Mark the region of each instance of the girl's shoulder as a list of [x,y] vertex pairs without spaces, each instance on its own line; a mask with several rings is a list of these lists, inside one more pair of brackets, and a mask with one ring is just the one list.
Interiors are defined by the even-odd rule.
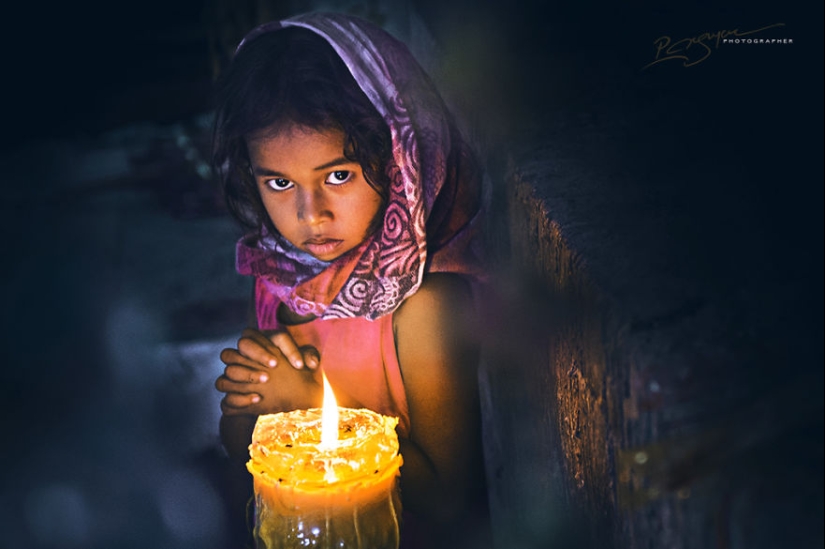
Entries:
[[420,331],[419,323],[428,323],[431,327],[435,325],[448,326],[465,325],[471,318],[474,308],[473,293],[471,284],[464,276],[454,273],[437,272],[425,274],[419,289],[402,303],[394,314],[393,327],[397,335],[401,331]]

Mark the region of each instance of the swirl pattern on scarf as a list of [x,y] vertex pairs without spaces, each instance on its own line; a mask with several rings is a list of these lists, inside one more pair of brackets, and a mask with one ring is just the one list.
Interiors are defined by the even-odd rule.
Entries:
[[478,237],[482,204],[481,180],[471,153],[452,122],[445,106],[430,80],[405,45],[381,29],[359,19],[343,15],[314,13],[260,26],[247,35],[239,46],[259,35],[289,26],[305,27],[326,39],[340,56],[355,79],[390,128],[393,147],[392,160],[386,171],[390,182],[386,211],[381,228],[363,243],[330,263],[323,262],[295,248],[280,235],[253,233],[242,238],[237,245],[237,272],[258,277],[256,296],[259,325],[263,330],[274,322],[274,312],[267,307],[281,301],[300,315],[312,314],[320,318],[377,317],[392,312],[419,287],[425,271],[444,271],[476,276],[481,273]]

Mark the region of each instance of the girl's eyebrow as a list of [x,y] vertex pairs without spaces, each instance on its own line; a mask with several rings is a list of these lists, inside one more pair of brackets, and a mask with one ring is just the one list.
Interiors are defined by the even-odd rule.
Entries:
[[[312,169],[315,171],[319,171],[343,165],[356,163],[344,157],[339,157],[314,168]],[[285,178],[286,176],[280,172],[259,166],[253,166],[253,171],[256,176],[277,177]]]
[[286,177],[282,173],[262,167],[258,166],[253,166],[253,173],[258,176],[275,177],[279,177],[283,178]]
[[343,165],[355,163],[353,161],[348,159],[344,157],[340,157],[335,159],[314,168],[314,171],[319,171],[338,166]]

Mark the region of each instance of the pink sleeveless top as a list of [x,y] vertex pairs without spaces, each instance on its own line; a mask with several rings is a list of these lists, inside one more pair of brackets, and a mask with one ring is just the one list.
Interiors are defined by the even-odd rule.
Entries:
[[256,279],[256,312],[260,330],[284,329],[290,333],[299,346],[312,345],[320,352],[321,365],[334,391],[348,394],[366,408],[399,419],[398,435],[408,439],[410,429],[408,405],[396,351],[392,322],[393,314],[388,314],[371,321],[363,317],[318,319],[299,325],[279,325],[276,312],[280,302],[275,296],[259,287],[262,283],[261,279]]

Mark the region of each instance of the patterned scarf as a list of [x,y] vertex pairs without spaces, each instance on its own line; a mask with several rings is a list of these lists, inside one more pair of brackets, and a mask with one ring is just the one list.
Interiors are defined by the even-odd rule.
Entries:
[[405,46],[386,32],[362,20],[344,15],[312,13],[260,26],[247,35],[238,48],[258,35],[288,26],[305,27],[326,39],[340,56],[355,79],[390,128],[393,151],[388,173],[391,184],[382,227],[357,247],[331,262],[323,262],[297,249],[279,235],[253,233],[242,238],[237,245],[237,272],[258,277],[256,295],[260,323],[264,304],[283,302],[299,315],[313,314],[321,319],[357,317],[373,319],[393,311],[420,286],[424,272],[453,272],[477,277],[481,275],[480,233],[482,204],[481,178],[470,152],[452,123],[445,106],[430,80]]

